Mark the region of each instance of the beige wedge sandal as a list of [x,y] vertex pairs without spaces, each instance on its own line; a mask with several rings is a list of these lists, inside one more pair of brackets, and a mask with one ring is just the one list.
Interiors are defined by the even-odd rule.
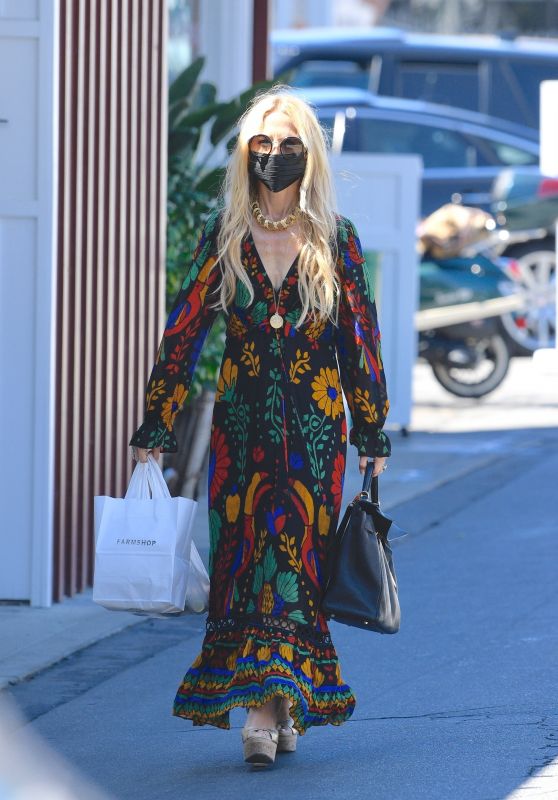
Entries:
[[278,744],[279,734],[277,728],[265,728],[245,727],[241,730],[243,744],[244,756],[244,760],[255,766],[268,766],[274,763],[276,753]]
[[294,752],[296,749],[297,741],[299,734],[294,725],[292,718],[290,718],[283,720],[277,722],[278,739],[277,752]]

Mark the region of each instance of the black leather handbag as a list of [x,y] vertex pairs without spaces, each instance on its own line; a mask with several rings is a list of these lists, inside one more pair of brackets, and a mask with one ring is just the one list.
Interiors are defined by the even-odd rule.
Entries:
[[362,490],[348,505],[333,539],[328,555],[325,587],[321,602],[321,608],[327,618],[352,626],[389,634],[396,633],[400,626],[400,610],[397,579],[394,567],[391,547],[388,541],[388,531],[400,530],[402,536],[406,535],[392,520],[384,515],[380,508],[378,493],[378,476],[372,478],[374,462],[369,460],[365,471]]

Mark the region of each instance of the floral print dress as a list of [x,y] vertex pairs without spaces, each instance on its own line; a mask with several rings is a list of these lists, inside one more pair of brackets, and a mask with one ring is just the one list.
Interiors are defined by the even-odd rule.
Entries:
[[[276,309],[272,286],[250,233],[243,242],[242,261],[256,293],[252,305],[246,288],[240,281],[227,318],[226,341],[218,378],[211,428],[208,486],[210,599],[202,650],[179,685],[171,713],[199,724],[230,728],[229,712],[233,707],[259,706],[275,695],[291,698],[294,725],[301,735],[312,725],[341,724],[351,716],[356,702],[353,690],[343,681],[338,659],[320,603],[325,579],[326,556],[340,514],[347,449],[347,425],[342,396],[344,390],[353,421],[348,440],[362,456],[390,456],[390,441],[382,429],[389,408],[375,302],[357,233],[349,220],[338,216],[338,255],[336,267],[341,286],[338,326],[314,319],[311,311],[299,331],[294,326],[301,312],[296,258],[276,294],[284,324],[277,330],[268,321]],[[220,311],[207,306],[216,301],[221,274],[215,258],[218,216],[215,212],[204,226],[189,270],[171,310],[147,387],[144,421],[129,444],[173,453],[178,449],[172,425],[185,400],[205,337]]]

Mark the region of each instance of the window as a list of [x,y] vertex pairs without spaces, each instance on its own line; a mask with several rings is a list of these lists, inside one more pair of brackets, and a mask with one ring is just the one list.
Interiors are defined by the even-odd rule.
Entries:
[[459,133],[442,127],[414,122],[375,118],[357,117],[351,125],[348,119],[344,149],[351,149],[363,152],[402,154],[416,153],[422,156],[424,168],[463,168],[476,166],[476,149],[468,140]]
[[478,64],[461,64],[438,62],[420,62],[402,61],[396,66],[395,89],[395,95],[407,98],[466,108],[472,110],[479,110],[479,87]]
[[478,162],[479,166],[490,166],[494,165],[510,167],[516,167],[528,165],[535,165],[539,163],[539,159],[538,155],[514,145],[504,142],[484,137],[476,136],[471,138],[478,148]]
[[363,63],[354,61],[332,60],[308,60],[297,66],[290,85],[304,88],[318,86],[349,87],[367,90],[369,86],[369,62]]
[[539,92],[540,82],[544,80],[558,80],[558,50],[556,58],[553,62],[542,63],[516,62],[511,62],[510,66],[523,93],[526,98],[539,97]]
[[555,61],[539,62],[532,62],[524,60],[503,60],[494,66],[492,89],[492,94],[494,98],[494,110],[498,115],[538,128],[539,124],[539,101],[540,81],[548,79],[558,79],[558,55]]

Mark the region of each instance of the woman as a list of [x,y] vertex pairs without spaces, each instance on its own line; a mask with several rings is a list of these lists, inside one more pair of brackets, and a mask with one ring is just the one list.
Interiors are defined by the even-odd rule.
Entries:
[[313,725],[341,724],[352,715],[356,699],[343,678],[324,614],[320,610],[326,552],[339,517],[347,447],[347,426],[341,391],[342,384],[353,419],[348,441],[357,448],[361,473],[372,456],[376,475],[383,469],[392,447],[382,428],[389,408],[375,303],[358,237],[350,221],[334,213],[332,185],[324,135],[310,106],[282,87],[258,96],[241,120],[238,140],[227,169],[223,208],[211,216],[202,231],[190,268],[172,308],[147,388],[145,419],[130,441],[139,460],[178,450],[172,423],[184,403],[203,342],[220,310],[227,314],[226,343],[217,384],[211,431],[208,488],[211,589],[203,648],[178,688],[172,713],[198,724],[230,729],[229,710],[245,706],[249,712],[242,733],[245,760],[257,765],[273,764],[276,752],[295,750],[297,737]]

